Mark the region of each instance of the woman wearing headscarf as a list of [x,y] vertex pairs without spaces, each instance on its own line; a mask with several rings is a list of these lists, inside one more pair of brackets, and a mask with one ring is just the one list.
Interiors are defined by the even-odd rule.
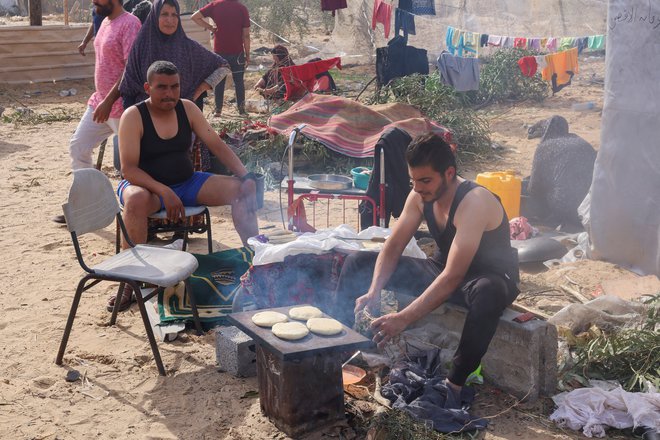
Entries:
[[[180,8],[177,0],[155,0],[153,6],[134,43],[130,53],[123,79],[120,85],[120,92],[124,101],[124,109],[147,98],[144,86],[148,67],[154,62],[160,60],[170,61],[179,68],[181,98],[197,101],[205,91],[211,89],[230,72],[227,62],[220,56],[206,49],[202,45],[186,36],[179,19]],[[197,104],[201,107],[201,99]]]
[[286,90],[285,84],[279,69],[283,67],[291,66],[295,65],[291,59],[287,48],[281,45],[276,45],[271,51],[273,59],[273,64],[271,67],[255,86],[254,89],[258,91],[264,97],[272,99],[281,99],[285,96]]

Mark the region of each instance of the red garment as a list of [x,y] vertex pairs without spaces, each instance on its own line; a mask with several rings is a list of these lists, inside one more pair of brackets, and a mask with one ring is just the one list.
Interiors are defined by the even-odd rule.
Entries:
[[237,0],[215,0],[200,9],[201,14],[205,17],[211,17],[217,26],[217,31],[214,35],[214,52],[224,55],[238,55],[244,52],[242,35],[243,33],[243,28],[250,28],[249,12],[246,7]]
[[533,77],[537,70],[537,64],[536,60],[534,56],[527,56],[519,59],[518,64],[520,68],[523,75],[529,77]]
[[382,23],[384,27],[385,38],[389,38],[390,28],[391,23],[392,5],[385,2],[381,0],[374,0],[374,6],[372,20],[372,29],[376,29],[377,23]]
[[329,59],[304,64],[285,67],[280,67],[280,73],[285,84],[286,89],[285,100],[291,100],[299,98],[303,96],[307,93],[313,91],[317,80],[316,75],[326,71],[333,67],[341,68],[341,58],[337,57]]
[[324,11],[333,11],[333,12],[338,9],[342,9],[347,8],[347,4],[346,0],[321,0],[321,10]]
[[525,38],[514,38],[514,47],[517,48],[526,48],[527,46],[527,39]]

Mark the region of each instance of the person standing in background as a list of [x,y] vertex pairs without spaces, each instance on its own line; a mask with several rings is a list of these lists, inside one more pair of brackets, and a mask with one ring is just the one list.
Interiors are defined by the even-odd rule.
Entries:
[[[250,44],[250,21],[248,9],[238,0],[214,0],[194,13],[191,18],[196,24],[213,33],[214,39],[214,51],[229,62],[232,72],[238,110],[241,115],[245,115],[245,97],[244,72],[249,62]],[[221,116],[224,96],[225,79],[215,87],[215,94],[216,116]],[[216,25],[210,24],[205,18],[211,18]]]

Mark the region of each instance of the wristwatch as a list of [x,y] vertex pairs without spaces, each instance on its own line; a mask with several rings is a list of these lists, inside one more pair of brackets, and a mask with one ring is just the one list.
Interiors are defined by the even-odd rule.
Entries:
[[257,178],[256,174],[252,172],[249,172],[244,175],[245,176],[240,177],[241,182],[245,182],[247,180],[252,180],[256,182]]

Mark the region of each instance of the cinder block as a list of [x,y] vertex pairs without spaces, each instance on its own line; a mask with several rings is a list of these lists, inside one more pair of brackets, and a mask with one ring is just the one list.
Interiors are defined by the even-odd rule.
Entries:
[[237,377],[251,377],[256,375],[256,347],[254,341],[247,335],[234,326],[220,327],[216,330],[216,358],[220,371],[225,371]]
[[[512,320],[520,313],[506,308],[501,318],[496,332],[482,361],[482,373],[487,381],[518,398],[524,398],[529,401],[535,400],[541,395],[554,395],[557,383],[557,348],[558,340],[556,326],[541,320],[533,320],[523,323],[517,323]],[[440,358],[445,359],[452,356],[458,344],[467,312],[465,308],[452,304],[444,304],[415,325],[411,330],[417,339],[422,335],[432,344],[446,349]],[[396,294],[401,308],[413,300],[411,296]]]

